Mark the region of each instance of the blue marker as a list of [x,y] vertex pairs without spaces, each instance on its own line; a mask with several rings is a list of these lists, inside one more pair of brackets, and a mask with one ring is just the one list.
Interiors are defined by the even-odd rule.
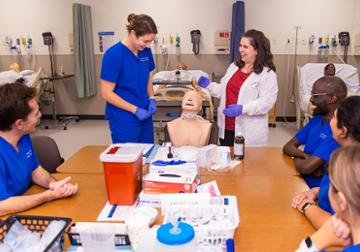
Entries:
[[113,205],[107,217],[108,218],[112,218],[113,215],[117,207],[116,203],[115,205]]
[[227,250],[225,251],[230,252],[235,252],[234,244],[234,240],[232,239],[227,239],[226,242],[226,248]]

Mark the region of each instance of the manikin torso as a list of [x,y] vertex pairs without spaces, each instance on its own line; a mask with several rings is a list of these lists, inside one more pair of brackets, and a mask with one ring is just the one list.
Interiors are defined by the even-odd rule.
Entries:
[[167,124],[170,140],[173,146],[194,146],[198,147],[207,145],[209,141],[212,126],[210,122],[201,118],[198,114],[201,110],[202,106],[202,98],[199,92],[193,91],[188,91],[184,96],[182,102],[182,113],[181,117],[172,121]]

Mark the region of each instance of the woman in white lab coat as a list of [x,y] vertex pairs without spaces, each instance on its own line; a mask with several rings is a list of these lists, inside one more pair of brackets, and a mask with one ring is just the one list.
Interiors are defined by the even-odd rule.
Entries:
[[278,89],[275,65],[273,63],[273,56],[270,50],[270,42],[261,31],[254,30],[250,30],[245,33],[241,39],[239,48],[240,54],[239,59],[228,67],[225,75],[221,80],[220,84],[213,82],[211,84],[209,79],[203,76],[199,78],[198,83],[202,88],[207,88],[212,96],[220,98],[220,102],[217,115],[220,141],[222,145],[233,146],[234,140],[234,136],[240,134],[244,136],[246,146],[266,146],[268,139],[268,113],[276,102]]

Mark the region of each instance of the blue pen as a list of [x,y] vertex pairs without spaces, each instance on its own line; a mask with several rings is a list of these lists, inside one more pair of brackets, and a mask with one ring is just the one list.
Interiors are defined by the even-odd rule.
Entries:
[[150,149],[144,154],[143,155],[144,157],[148,157],[154,148],[155,147],[155,143],[154,145],[152,145]]
[[235,252],[234,244],[234,240],[232,239],[227,239],[226,242],[226,246],[227,252]]
[[112,218],[113,215],[117,207],[116,203],[115,205],[113,205],[107,217],[108,218]]

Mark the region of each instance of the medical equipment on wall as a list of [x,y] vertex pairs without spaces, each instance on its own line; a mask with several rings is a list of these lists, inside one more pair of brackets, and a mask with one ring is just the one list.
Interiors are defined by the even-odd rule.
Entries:
[[17,54],[21,54],[21,42],[20,38],[16,38],[16,48]]
[[219,30],[215,32],[215,38],[214,42],[215,50],[215,54],[229,54],[230,52],[230,39],[231,35],[230,31],[226,30]]
[[310,45],[314,44],[315,40],[315,36],[313,35],[311,35],[308,40],[309,45]]
[[175,51],[177,52],[175,52],[177,56],[180,56],[181,52],[180,47],[180,40],[181,42],[180,37],[177,33],[175,40]]
[[338,45],[337,42],[336,35],[334,35],[331,39],[331,45],[332,47],[336,47]]
[[339,38],[339,44],[342,46],[344,46],[344,54],[343,58],[346,63],[347,61],[348,46],[350,45],[350,36],[349,32],[340,32],[338,36]]
[[200,30],[193,30],[190,32],[191,38],[191,42],[193,45],[193,51],[195,55],[198,55],[199,54],[200,40],[201,34]]
[[54,39],[51,32],[45,32],[43,33],[42,33],[44,45],[47,45],[48,47],[49,52],[49,56],[51,68],[51,76],[55,76],[55,63],[54,54],[53,43]]

